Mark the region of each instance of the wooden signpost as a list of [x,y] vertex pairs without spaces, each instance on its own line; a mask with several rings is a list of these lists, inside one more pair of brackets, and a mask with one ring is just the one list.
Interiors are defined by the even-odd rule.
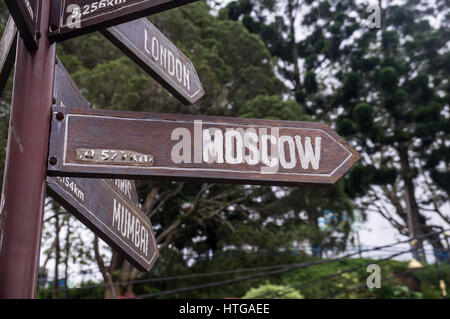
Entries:
[[55,106],[53,110],[49,157],[48,174],[52,175],[86,177],[91,176],[109,178],[157,178],[169,180],[237,183],[248,184],[287,185],[291,186],[313,184],[331,185],[346,173],[360,158],[359,154],[326,125],[319,123],[230,118],[169,114],[156,114],[116,111],[75,109],[67,109]]
[[10,16],[0,42],[0,96],[1,96],[6,85],[10,74],[14,64],[16,49],[17,29],[11,16]]
[[[108,244],[127,258],[128,261],[141,271],[149,271],[159,254],[150,220],[139,208],[138,198],[134,181],[60,177],[47,177],[47,193]],[[62,107],[74,107],[88,109],[89,105],[71,79],[60,61],[55,68],[54,103]]]
[[140,18],[187,4],[198,0],[63,0],[52,2],[51,32],[50,36],[53,41],[61,41],[82,35],[90,32],[97,31]]
[[41,0],[4,0],[15,22],[19,31],[20,35],[24,42],[24,43],[28,50],[32,51],[38,49],[38,42],[41,35],[39,31],[40,14],[40,10]]
[[[127,22],[196,1],[188,0],[5,0],[23,41],[18,41],[5,171],[0,207],[0,298],[34,298],[36,291],[41,233],[46,189],[51,196],[139,269],[148,271],[159,255],[150,220],[140,210],[134,183],[126,178],[148,178],[186,181],[295,186],[300,185],[333,185],[361,158],[355,150],[326,125],[317,123],[167,114],[156,114],[116,111],[92,110],[56,57],[56,42],[99,30],[109,39],[181,101],[187,104],[195,102],[205,93],[192,63],[146,19]],[[16,30],[10,20],[0,44],[0,90],[5,85],[13,64]]]
[[174,45],[146,18],[141,19],[112,27],[101,31],[107,38],[149,74],[153,77],[184,104],[193,104],[205,94],[194,66],[192,62]]
[[14,77],[14,83],[12,101],[10,112],[10,125],[6,155],[2,194],[0,204],[0,239],[1,243],[0,256],[0,298],[34,298],[36,289],[39,263],[39,251],[41,238],[45,196],[46,164],[48,153],[48,145],[50,125],[50,116],[53,92],[53,80],[55,60],[55,45],[49,41],[47,35],[50,7],[50,1],[42,1],[38,11],[42,22],[39,28],[41,36],[38,49],[31,53],[25,46],[25,41],[18,41]]

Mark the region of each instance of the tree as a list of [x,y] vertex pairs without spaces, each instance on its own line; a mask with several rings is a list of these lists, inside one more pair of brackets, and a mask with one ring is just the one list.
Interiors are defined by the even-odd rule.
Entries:
[[[367,4],[343,0],[331,3],[327,1],[288,1],[278,2],[241,0],[232,2],[220,13],[222,17],[241,21],[250,31],[260,35],[273,55],[279,58],[278,66],[282,77],[293,83],[292,89],[297,101],[306,112],[318,119],[334,122],[339,133],[357,142],[358,149],[365,154],[363,163],[352,170],[347,179],[346,192],[353,197],[357,197],[362,211],[379,213],[403,234],[414,237],[443,227],[435,224],[430,225],[423,213],[434,213],[448,226],[449,218],[442,211],[443,204],[448,201],[448,145],[443,141],[448,140],[449,128],[448,104],[449,52],[447,44],[449,39],[448,6],[446,1],[431,3],[424,1],[409,1],[400,5],[379,1],[381,16],[381,29],[367,27]],[[430,239],[437,252],[443,248],[437,236]],[[430,17],[442,18],[440,25],[432,26],[429,21]],[[301,75],[296,74],[296,64],[304,67]],[[296,30],[303,30],[301,40],[297,40]],[[303,86],[296,85],[299,75],[303,80]],[[292,20],[292,14],[296,9],[298,14]],[[271,16],[273,22],[266,23]]]

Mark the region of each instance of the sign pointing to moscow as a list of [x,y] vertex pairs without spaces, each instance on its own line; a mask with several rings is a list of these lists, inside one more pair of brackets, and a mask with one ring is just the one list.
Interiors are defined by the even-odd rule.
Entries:
[[[100,110],[66,109],[53,107],[53,115],[48,169],[50,175],[77,176],[93,176],[111,178],[156,178],[172,180],[296,186],[294,185],[317,184],[328,185],[333,184],[340,178],[359,160],[360,156],[354,149],[327,126],[319,123],[197,116],[190,115],[156,114]],[[65,119],[58,121],[57,117]]]
[[193,104],[205,94],[194,66],[192,62],[161,33],[154,25],[149,22],[147,18],[141,18],[141,19],[116,26],[103,30],[102,33],[113,43],[142,68],[153,77],[184,104]]
[[64,40],[82,35],[87,33],[96,31],[127,22],[184,5],[198,0],[62,0],[56,2],[52,1],[51,32],[50,36],[53,40],[58,41]]

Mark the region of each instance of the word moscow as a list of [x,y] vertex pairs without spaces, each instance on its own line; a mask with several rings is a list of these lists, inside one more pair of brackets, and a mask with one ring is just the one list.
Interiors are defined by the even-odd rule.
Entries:
[[[227,128],[221,129],[213,127],[204,130],[202,121],[194,121],[194,149],[201,144],[202,156],[194,156],[194,163],[242,164],[255,165],[265,164],[261,169],[267,173],[276,172],[280,166],[285,169],[293,169],[300,166],[305,170],[311,168],[317,171],[320,166],[322,137],[280,135],[279,128],[246,128]],[[192,162],[191,145],[191,132],[186,128],[178,128],[172,131],[171,140],[179,142],[173,146],[171,153],[172,160],[175,164],[188,163]]]

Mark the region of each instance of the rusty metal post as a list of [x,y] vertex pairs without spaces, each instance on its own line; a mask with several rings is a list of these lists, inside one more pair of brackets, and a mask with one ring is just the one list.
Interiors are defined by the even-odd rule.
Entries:
[[39,49],[31,54],[25,47],[22,40],[18,37],[18,42],[12,104],[10,116],[10,122],[4,179],[0,209],[1,230],[0,239],[1,244],[0,253],[0,298],[35,298],[38,273],[40,247],[45,196],[45,184],[49,137],[55,57],[55,45],[50,43],[48,39],[48,25],[51,1],[42,1],[41,8],[40,38]]

